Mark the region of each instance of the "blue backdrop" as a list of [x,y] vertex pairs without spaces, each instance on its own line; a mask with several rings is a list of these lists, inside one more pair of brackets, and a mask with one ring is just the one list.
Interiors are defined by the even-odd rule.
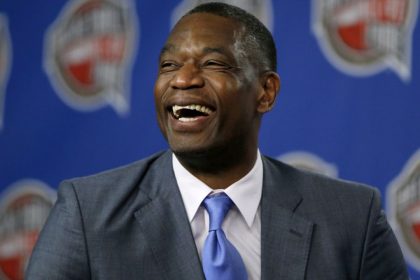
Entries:
[[[22,279],[28,254],[55,198],[55,191],[60,181],[66,178],[87,175],[134,161],[167,147],[155,120],[153,89],[159,51],[169,32],[173,21],[187,9],[202,1],[100,0],[16,0],[12,1],[0,0],[0,279]],[[418,27],[418,0],[300,0],[290,1],[251,0],[247,1],[224,1],[242,6],[258,16],[273,32],[278,47],[278,70],[283,84],[275,108],[264,117],[259,146],[263,153],[298,166],[346,179],[359,181],[376,186],[382,191],[385,210],[403,248],[412,279],[420,279],[420,151],[420,105],[420,31]]]

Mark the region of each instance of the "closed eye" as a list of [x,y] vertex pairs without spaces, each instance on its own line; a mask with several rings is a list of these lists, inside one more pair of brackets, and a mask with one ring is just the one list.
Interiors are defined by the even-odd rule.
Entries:
[[180,66],[176,62],[172,61],[163,61],[160,65],[160,71],[161,73],[173,71],[179,68]]
[[230,66],[230,65],[220,61],[214,60],[207,60],[200,66],[205,69],[222,70],[226,70],[231,69],[236,67]]

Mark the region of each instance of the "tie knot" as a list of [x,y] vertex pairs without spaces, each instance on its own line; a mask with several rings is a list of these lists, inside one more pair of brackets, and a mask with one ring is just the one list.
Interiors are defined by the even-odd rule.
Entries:
[[231,207],[233,203],[231,199],[224,193],[214,195],[206,197],[203,202],[203,205],[206,209],[209,215],[210,222],[209,231],[214,230],[220,229],[223,221],[227,213]]

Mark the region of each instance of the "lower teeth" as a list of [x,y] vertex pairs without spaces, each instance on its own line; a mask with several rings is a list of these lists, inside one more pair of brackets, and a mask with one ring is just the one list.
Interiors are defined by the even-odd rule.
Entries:
[[190,122],[195,120],[198,118],[192,118],[180,117],[178,120],[182,122]]

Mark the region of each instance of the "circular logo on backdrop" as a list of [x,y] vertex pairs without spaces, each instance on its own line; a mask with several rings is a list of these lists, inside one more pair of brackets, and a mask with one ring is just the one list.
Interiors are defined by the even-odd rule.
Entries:
[[300,169],[321,174],[331,177],[338,177],[338,169],[334,164],[326,162],[326,161],[314,154],[308,152],[300,151],[296,151],[292,152],[289,152],[276,158],[279,160]]
[[7,19],[4,15],[0,14],[0,131],[3,126],[4,107],[6,90],[6,86],[9,74],[9,71],[11,63],[11,42],[7,23]]
[[138,21],[135,12],[134,1],[130,0],[71,0],[64,8],[47,33],[45,51],[45,65],[46,71],[56,91],[63,100],[72,107],[81,110],[93,110],[106,105],[111,105],[120,115],[129,112],[129,102],[131,67],[136,46]]
[[420,149],[410,159],[396,179],[393,180],[388,187],[387,193],[388,207],[388,214],[392,226],[397,236],[406,258],[420,271]]
[[252,14],[260,20],[269,30],[273,31],[273,10],[271,0],[226,0],[222,1],[202,0],[184,0],[175,8],[172,14],[171,21],[171,26],[174,26],[179,19],[187,12],[196,6],[204,3],[213,2],[220,2],[230,4],[241,8]]
[[371,75],[388,68],[394,71],[404,80],[409,80],[411,75],[411,60],[412,34],[417,17],[418,9],[418,0],[313,0],[313,21],[312,25],[313,30],[324,53],[333,65],[345,73],[362,76]]
[[30,255],[40,232],[52,207],[55,195],[53,191],[42,182],[35,180],[22,180],[14,184],[8,188],[7,192],[2,194],[0,205],[0,279],[13,280],[19,280],[24,278],[23,275]]

